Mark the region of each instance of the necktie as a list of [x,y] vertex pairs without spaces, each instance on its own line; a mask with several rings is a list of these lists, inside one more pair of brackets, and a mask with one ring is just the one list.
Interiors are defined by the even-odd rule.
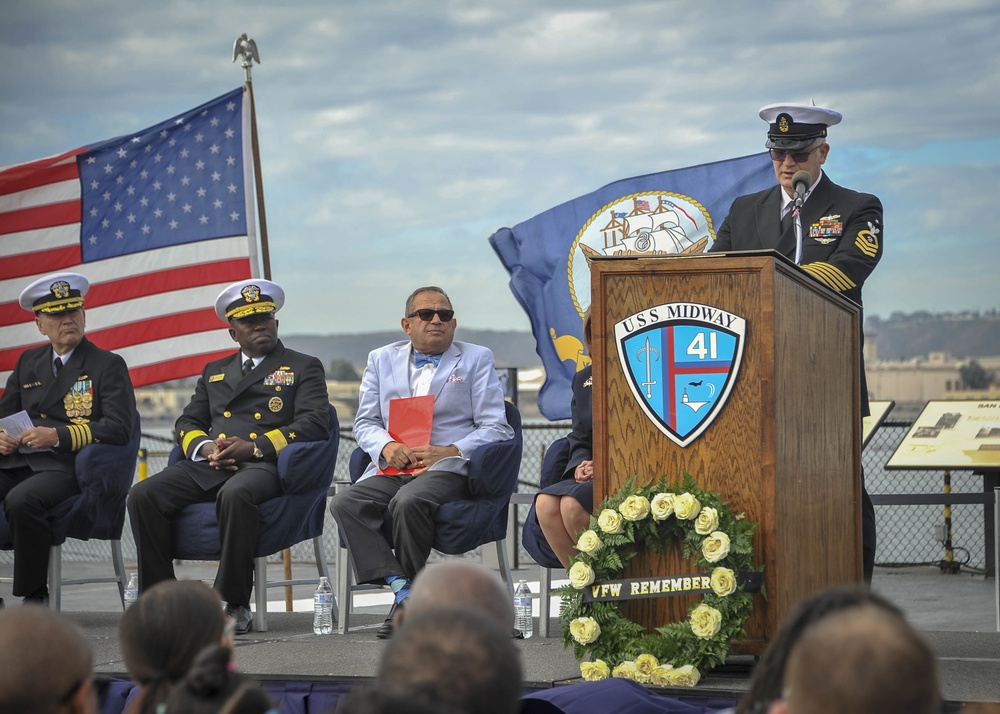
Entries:
[[53,372],[55,376],[58,376],[63,366],[62,358],[56,357],[53,363]]
[[248,357],[243,364],[242,368],[242,372],[243,376],[247,376],[254,368],[253,360]]
[[441,354],[435,355],[425,355],[418,352],[414,352],[415,361],[415,365],[418,369],[428,364],[432,364],[436,367],[439,363],[441,358]]

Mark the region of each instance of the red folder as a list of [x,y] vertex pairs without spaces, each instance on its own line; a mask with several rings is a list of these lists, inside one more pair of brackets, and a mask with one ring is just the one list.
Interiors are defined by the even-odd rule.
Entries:
[[[430,443],[433,421],[434,395],[427,396],[391,399],[389,403],[389,413],[387,430],[394,441],[404,444],[410,447],[423,446]],[[416,467],[404,470],[399,470],[389,467],[384,470],[380,469],[379,473],[394,475],[399,474],[408,474],[421,469]]]

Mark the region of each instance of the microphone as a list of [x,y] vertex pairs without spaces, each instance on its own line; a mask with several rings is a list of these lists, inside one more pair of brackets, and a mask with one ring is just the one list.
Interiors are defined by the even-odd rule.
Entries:
[[805,194],[809,188],[812,182],[811,174],[804,170],[800,170],[795,173],[792,178],[792,182],[795,196],[795,208],[800,208],[804,201]]

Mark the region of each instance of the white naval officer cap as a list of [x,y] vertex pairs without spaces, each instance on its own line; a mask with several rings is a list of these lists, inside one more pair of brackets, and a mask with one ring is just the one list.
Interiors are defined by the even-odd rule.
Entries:
[[82,275],[70,272],[49,274],[33,282],[21,292],[19,300],[21,307],[36,314],[57,314],[68,311],[80,309],[84,306],[84,297],[89,289],[89,280]]
[[759,111],[759,117],[770,124],[765,147],[791,151],[807,148],[817,139],[827,137],[827,128],[841,122],[842,114],[834,110],[803,104],[781,103],[764,106]]
[[263,279],[248,279],[231,284],[220,293],[215,304],[215,309],[218,317],[226,323],[233,319],[238,319],[261,313],[274,313],[282,308],[285,297],[283,289],[277,284],[271,281]]

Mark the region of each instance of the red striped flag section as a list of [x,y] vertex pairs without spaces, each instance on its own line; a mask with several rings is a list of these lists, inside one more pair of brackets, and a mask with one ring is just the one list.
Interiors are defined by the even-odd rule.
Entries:
[[44,342],[30,314],[18,305],[18,296],[26,285],[50,272],[73,271],[86,275],[92,287],[86,297],[86,332],[90,341],[125,358],[135,387],[199,374],[205,363],[237,349],[213,311],[216,297],[231,282],[258,275],[253,205],[249,94],[241,87],[192,110],[148,129],[48,158],[0,170],[0,385],[5,384],[21,351]]

